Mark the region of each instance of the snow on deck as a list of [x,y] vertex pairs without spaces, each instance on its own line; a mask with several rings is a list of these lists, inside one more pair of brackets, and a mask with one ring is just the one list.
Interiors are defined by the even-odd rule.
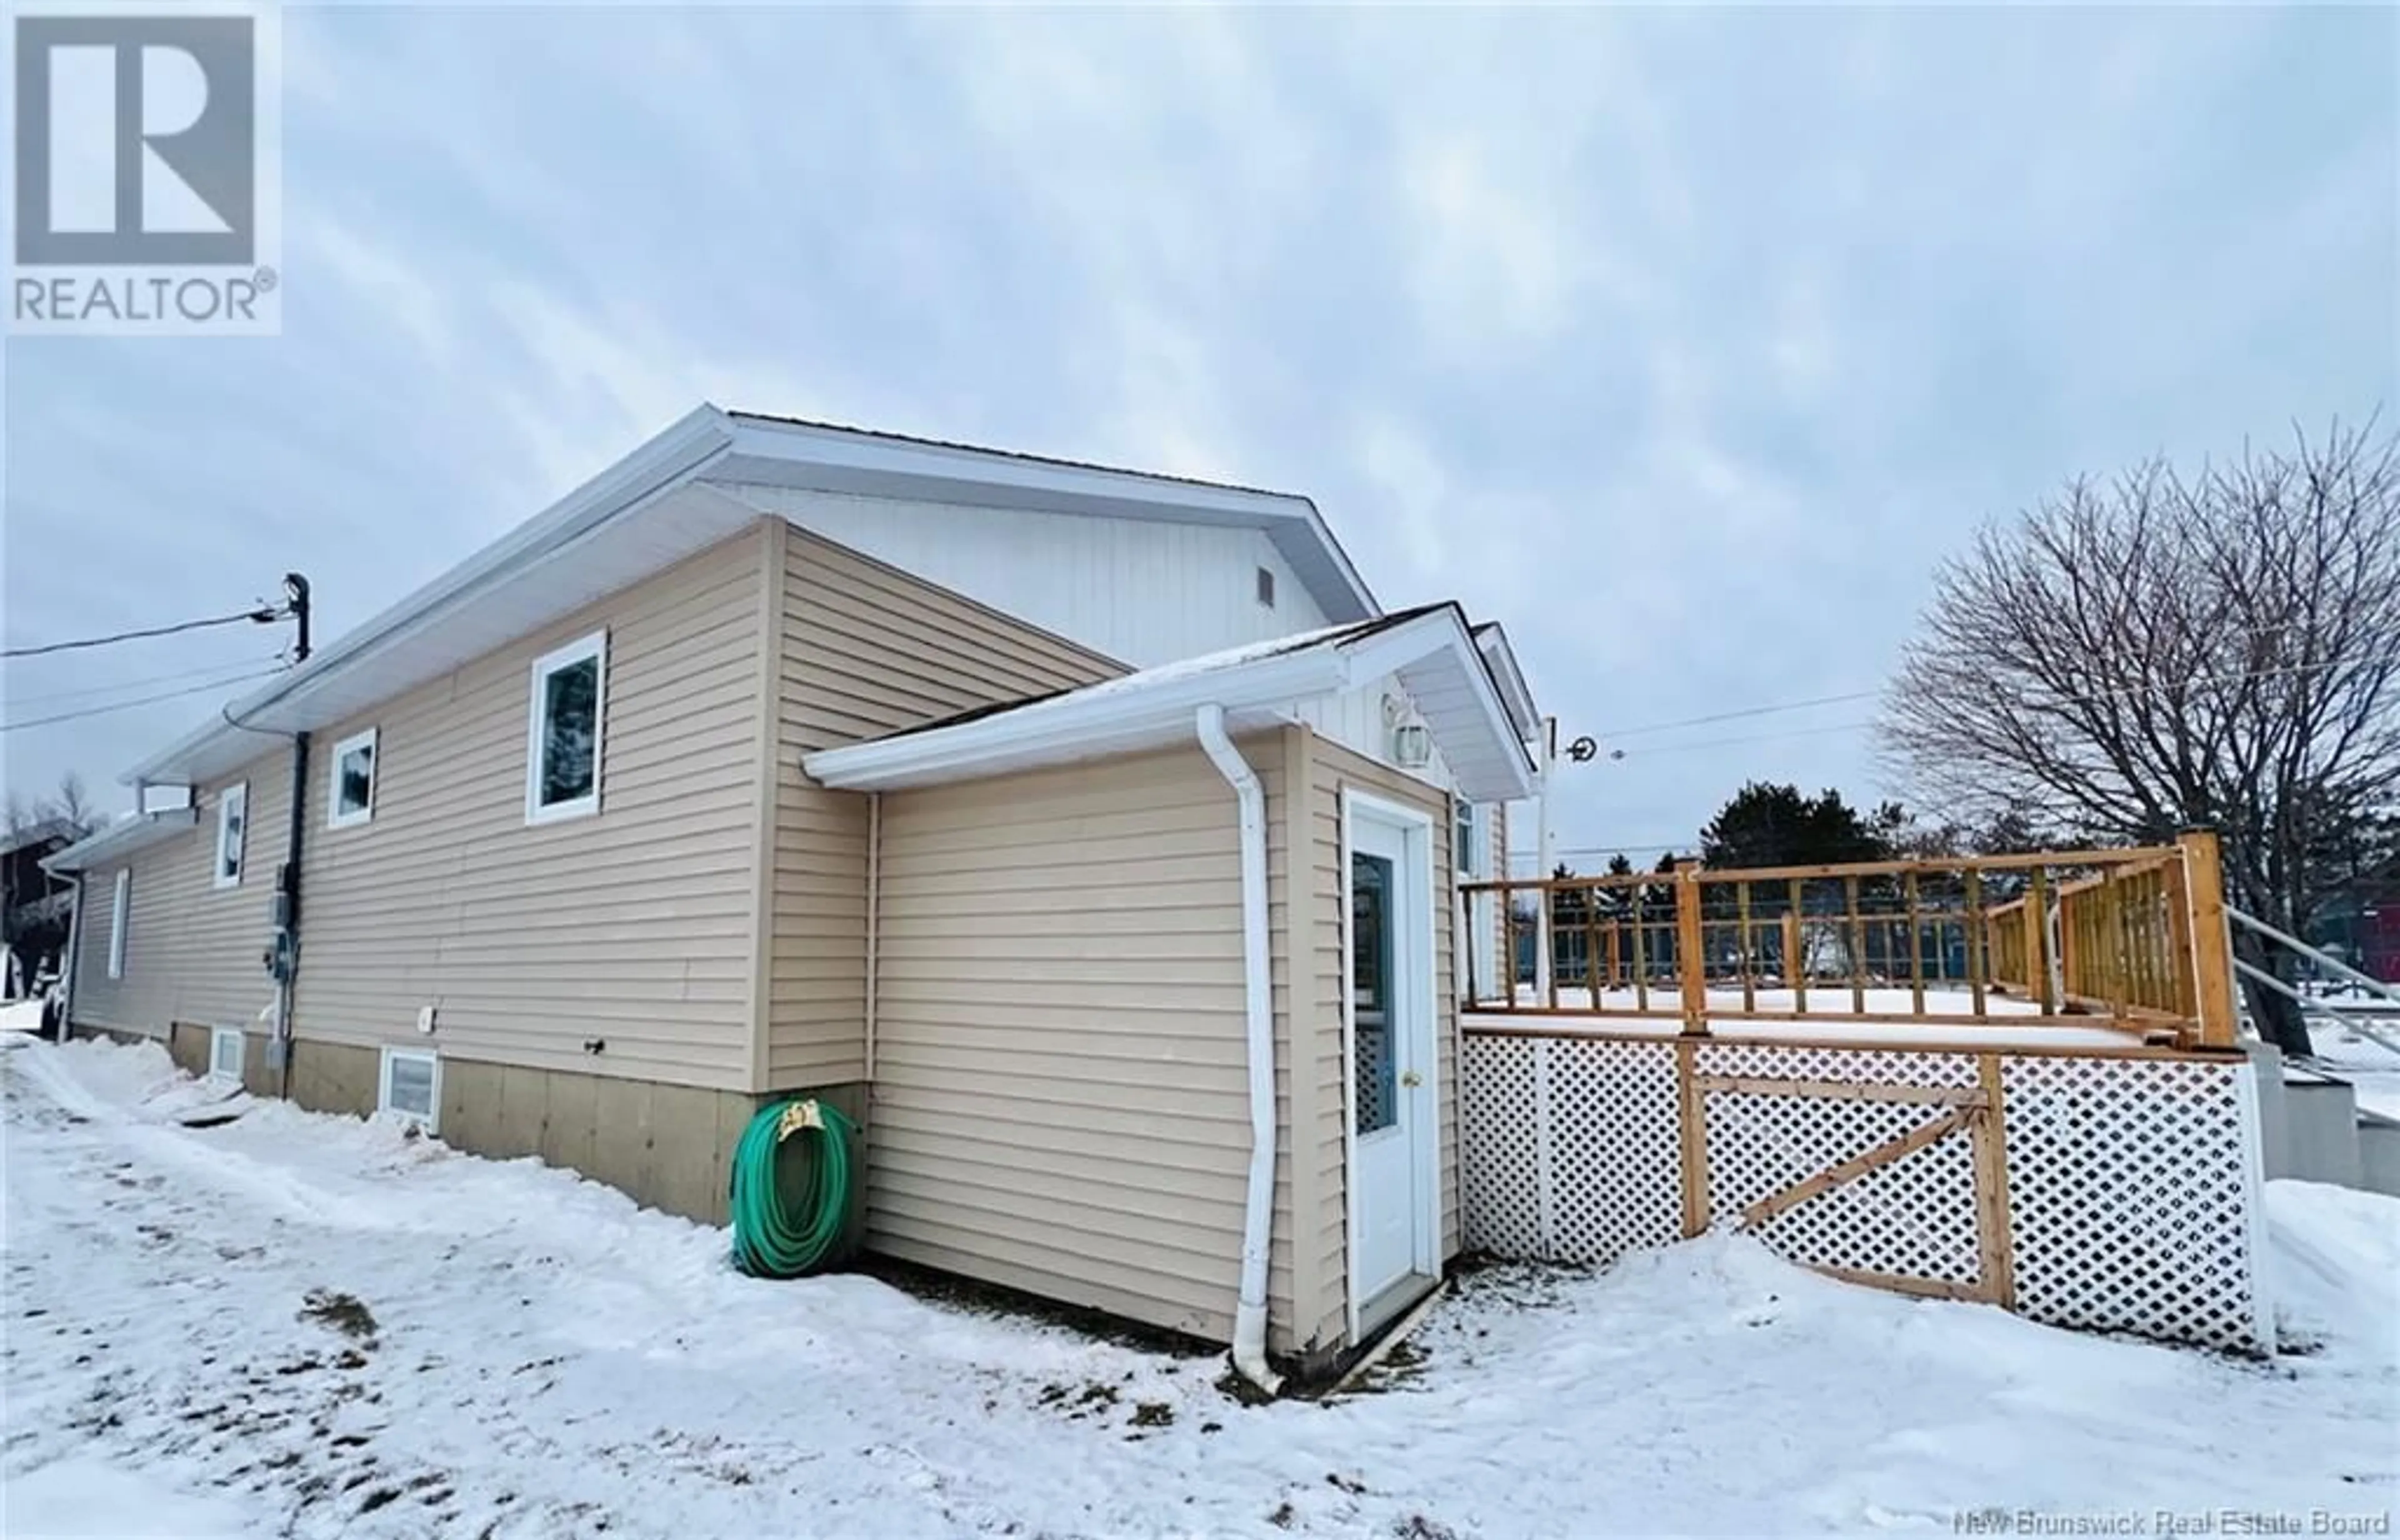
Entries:
[[[2106,1027],[1897,1022],[1873,1020],[1878,1015],[1909,1015],[1916,1009],[1912,990],[1868,988],[1862,1014],[1849,986],[1830,984],[1799,992],[1789,989],[1756,988],[1747,1007],[1739,989],[1710,989],[1707,1000],[1719,1014],[1710,1016],[1711,1031],[1735,1040],[1790,1041],[1835,1037],[1853,1043],[1895,1042],[1986,1046],[2127,1046],[2140,1040],[2128,1032]],[[1513,999],[1528,1011],[1515,1014],[1495,1001],[1486,1007],[1469,1006],[1462,1014],[1466,1027],[1553,1024],[1668,1038],[1681,1032],[1680,996],[1671,985],[1648,991],[1648,1009],[1667,1014],[1650,1016],[1597,1015],[1589,988],[1562,987],[1556,992],[1561,1012],[1595,1013],[1580,1019],[1532,1014],[1532,1008],[1548,1008],[1548,996],[1528,985],[1518,985]],[[1931,1015],[1972,1014],[1975,1002],[1968,990],[1927,990],[1924,1010]],[[1987,992],[1984,1014],[1997,1017],[2039,1015],[2039,1005],[2024,998]],[[1612,988],[1600,993],[1600,1008],[1613,1013],[1640,1009],[1640,997],[1631,988]],[[1740,1014],[1746,1009],[1770,1013],[1797,1013],[1805,1006],[1805,1021],[1765,1020]]]
[[1370,1394],[1246,1410],[1217,1389],[1222,1361],[1141,1351],[1028,1321],[922,1302],[860,1276],[760,1283],[730,1271],[725,1233],[638,1209],[618,1193],[531,1161],[486,1162],[405,1136],[400,1128],[256,1103],[235,1124],[193,1130],[172,1121],[190,1097],[157,1048],[22,1043],[0,1050],[5,1101],[7,1425],[0,1524],[8,1533],[145,1533],[386,1536],[1140,1534],[1478,1535],[1902,1531],[1951,1534],[1960,1510],[2382,1512],[2400,1487],[2389,1429],[2400,1381],[2400,1203],[2337,1189],[2271,1184],[2272,1265],[2311,1353],[2266,1365],[2041,1328],[1987,1307],[1911,1301],[1800,1273],[1752,1243],[1720,1236],[1637,1256],[1603,1274],[1509,1267],[1467,1275],[1413,1339],[1414,1359]]

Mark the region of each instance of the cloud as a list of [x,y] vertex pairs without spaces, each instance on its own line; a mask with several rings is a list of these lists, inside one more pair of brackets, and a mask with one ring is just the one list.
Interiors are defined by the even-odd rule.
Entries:
[[[286,333],[244,344],[11,339],[6,434],[6,634],[41,640],[243,602],[294,566],[315,578],[330,634],[510,527],[701,399],[1290,488],[1313,496],[1387,603],[1452,595],[1507,621],[1545,705],[1584,732],[1875,685],[1909,628],[1929,568],[1982,517],[2160,447],[2192,455],[2400,395],[2400,131],[2391,11],[979,11],[325,7],[285,19]],[[1777,737],[1717,750],[1672,747],[1745,733],[1659,734],[1569,779],[1559,820],[1568,844],[1644,843],[1689,830],[1746,777],[1875,790],[1863,733]],[[211,709],[202,699],[7,738],[10,784],[108,774]],[[49,695],[168,670],[132,650],[7,670],[9,695]],[[263,636],[201,636],[193,664],[265,647]],[[1763,720],[1759,734],[1841,724],[1856,708]]]

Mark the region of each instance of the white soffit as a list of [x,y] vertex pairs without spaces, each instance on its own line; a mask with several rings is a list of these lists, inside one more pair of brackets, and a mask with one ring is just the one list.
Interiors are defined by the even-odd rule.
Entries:
[[1482,659],[1454,606],[1440,606],[1164,665],[1083,688],[806,756],[801,767],[823,784],[843,789],[895,790],[1093,759],[1192,741],[1196,711],[1210,703],[1223,708],[1232,731],[1280,725],[1293,703],[1352,689],[1388,675],[1399,677],[1470,801],[1516,799],[1531,794],[1531,767]]

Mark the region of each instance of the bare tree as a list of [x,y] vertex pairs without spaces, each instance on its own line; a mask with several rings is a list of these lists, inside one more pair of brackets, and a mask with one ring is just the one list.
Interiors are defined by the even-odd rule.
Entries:
[[61,774],[56,797],[40,805],[40,816],[57,818],[72,826],[78,838],[94,830],[101,821],[79,775],[72,770]]
[[[2154,458],[2105,484],[2081,479],[2012,521],[1986,525],[1967,552],[1938,570],[1933,599],[1889,690],[1880,725],[1882,745],[1926,799],[1968,819],[2041,808],[2054,836],[2148,841],[2198,824],[2223,834],[2229,897],[2241,907],[2297,934],[2351,871],[2392,849],[2400,804],[2400,439],[2369,426],[2325,433],[2189,473]],[[2311,1051],[2305,1023],[2286,1000],[2253,984],[2248,998],[2264,1032],[2291,1053]],[[2239,935],[2243,959],[2289,979],[2292,960]]]

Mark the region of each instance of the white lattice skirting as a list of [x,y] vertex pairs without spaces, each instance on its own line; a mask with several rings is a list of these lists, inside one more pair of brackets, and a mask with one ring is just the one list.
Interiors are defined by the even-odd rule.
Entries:
[[[1934,1294],[2008,1300],[2034,1319],[2243,1351],[2272,1350],[2271,1315],[2257,1283],[2260,1168],[2255,1088],[2245,1061],[1996,1053],[1997,1077],[1986,1074],[1982,1056],[1714,1040],[1692,1045],[1693,1104],[1701,1111],[1705,1217],[1712,1226],[1741,1224],[1746,1210],[1781,1193],[1754,1233],[1793,1261]],[[1468,1032],[1462,1080],[1466,1245],[1505,1258],[1599,1263],[1684,1234],[1683,1082],[1676,1043]],[[1873,1166],[1816,1188],[1809,1181],[1880,1150]],[[1956,1130],[1912,1148],[1906,1141],[1955,1112]],[[1979,1182],[1978,1151],[1991,1156]]]

